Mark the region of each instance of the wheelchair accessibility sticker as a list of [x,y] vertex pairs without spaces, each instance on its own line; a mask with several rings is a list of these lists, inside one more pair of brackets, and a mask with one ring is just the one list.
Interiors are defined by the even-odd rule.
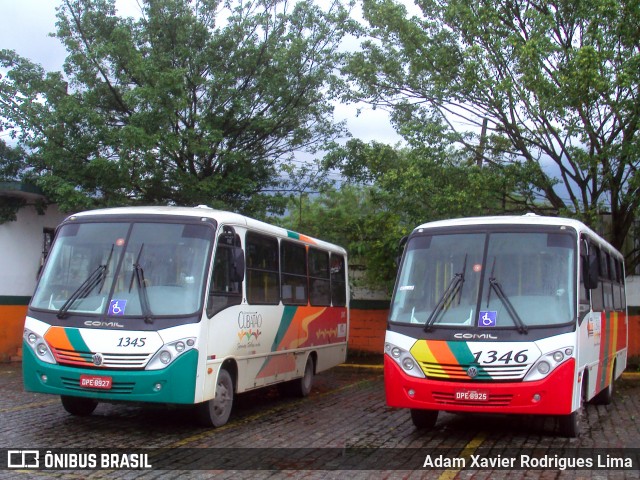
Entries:
[[478,327],[495,327],[497,319],[497,311],[480,311],[479,316]]
[[108,312],[108,316],[120,316],[124,315],[126,306],[127,300],[119,300],[113,299],[110,303]]

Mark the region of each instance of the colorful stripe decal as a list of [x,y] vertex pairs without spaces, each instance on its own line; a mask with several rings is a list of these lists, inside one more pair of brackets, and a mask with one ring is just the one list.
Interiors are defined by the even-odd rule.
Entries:
[[[338,326],[341,322],[346,324],[346,309],[342,307],[285,306],[279,326],[270,350],[272,352],[283,352],[306,347],[326,345],[338,342]],[[291,372],[296,369],[295,360],[293,354],[283,354],[279,355],[272,355],[266,358],[256,378],[269,377],[279,373]]]
[[600,353],[597,378],[598,382],[599,390],[603,389],[609,385],[613,378],[613,361],[619,348],[624,348],[625,345],[620,345],[620,340],[619,336],[622,330],[626,330],[626,317],[623,313],[615,312],[603,312],[601,316],[601,332],[602,336],[600,346]]
[[317,242],[312,238],[302,234],[295,232],[287,230],[287,234],[289,238],[295,239],[298,240],[311,244],[315,245]]
[[44,337],[51,349],[54,356],[59,363],[82,365],[91,364],[89,349],[77,328],[67,328],[54,326],[47,331]]
[[411,350],[411,354],[422,364],[423,368],[428,364],[430,376],[442,378],[455,378],[466,377],[466,371],[464,366],[474,365],[483,376],[488,376],[484,369],[477,364],[467,342],[431,340],[420,340],[415,343]]

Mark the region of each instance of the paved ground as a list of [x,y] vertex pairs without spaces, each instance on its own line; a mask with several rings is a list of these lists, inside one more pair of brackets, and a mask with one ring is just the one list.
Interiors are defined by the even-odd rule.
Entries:
[[[118,404],[101,404],[91,417],[71,417],[64,411],[57,397],[23,392],[20,364],[0,364],[0,456],[0,466],[7,466],[9,450],[39,450],[41,466],[46,452],[51,453],[47,460],[68,461],[70,453],[79,462],[95,459],[98,466],[103,452],[129,453],[150,452],[147,459],[154,469],[88,469],[84,470],[0,469],[0,478],[126,478],[173,478],[179,474],[186,478],[305,478],[439,478],[443,479],[524,478],[640,478],[636,465],[640,451],[640,376],[632,374],[619,381],[614,402],[608,406],[587,406],[584,434],[578,439],[557,438],[553,419],[442,414],[434,430],[425,432],[415,430],[407,411],[387,407],[384,398],[382,369],[378,367],[340,366],[317,376],[312,394],[306,399],[283,398],[274,387],[238,396],[230,422],[220,429],[204,429],[196,425],[190,410]],[[603,463],[608,468],[592,469],[563,468],[567,462]],[[517,469],[498,470],[487,462],[508,464],[514,460]],[[619,469],[629,461],[634,461],[634,469]]]

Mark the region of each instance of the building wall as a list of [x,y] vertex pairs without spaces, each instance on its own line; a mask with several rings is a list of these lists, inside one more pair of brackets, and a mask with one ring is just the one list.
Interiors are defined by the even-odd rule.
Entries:
[[55,228],[67,215],[60,213],[56,206],[49,206],[44,215],[40,215],[31,207],[26,207],[19,210],[16,221],[0,224],[0,300],[0,361],[18,360],[21,355],[22,331],[28,303],[34,291],[37,276],[41,263],[44,237],[43,228]]

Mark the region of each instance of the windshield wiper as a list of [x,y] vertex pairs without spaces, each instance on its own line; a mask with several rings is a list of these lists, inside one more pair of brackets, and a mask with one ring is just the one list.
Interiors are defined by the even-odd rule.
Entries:
[[144,275],[144,271],[139,262],[141,257],[144,246],[144,244],[142,244],[137,257],[136,261],[133,265],[134,269],[130,284],[129,291],[131,291],[134,277],[135,276],[142,314],[145,322],[149,324],[153,323],[153,315],[150,306]]
[[[433,326],[444,309],[455,297],[461,290],[465,280],[465,276],[467,259],[467,255],[465,255],[462,271],[455,274],[441,297],[425,323],[424,330],[425,332],[430,331]],[[458,301],[460,303],[461,296]]]
[[73,304],[79,299],[86,298],[93,289],[99,285],[98,294],[101,291],[105,281],[108,268],[114,249],[113,243],[112,245],[110,253],[105,264],[98,265],[96,268],[69,297],[58,311],[56,316],[60,319],[64,318],[66,314]]
[[525,334],[529,332],[527,326],[518,314],[515,308],[506,295],[501,285],[496,279],[494,275],[495,267],[495,257],[489,281],[490,287],[487,300],[487,307],[488,309],[490,298],[491,290],[494,290],[499,299],[504,305],[511,318],[518,329],[519,333]]

